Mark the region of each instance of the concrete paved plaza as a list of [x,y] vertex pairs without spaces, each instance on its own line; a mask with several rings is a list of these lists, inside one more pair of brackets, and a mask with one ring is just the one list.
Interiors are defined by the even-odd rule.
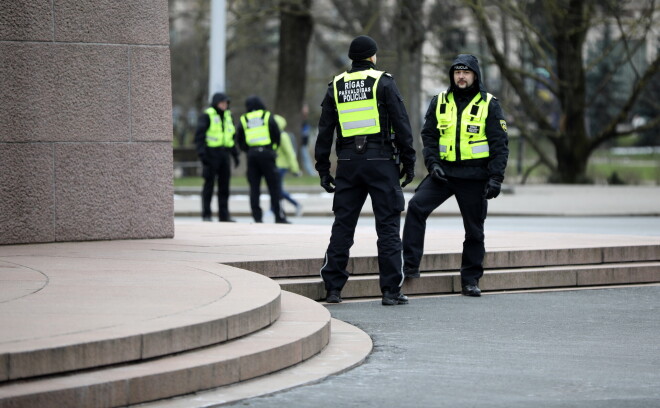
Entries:
[[378,301],[345,303],[328,306],[334,318],[351,323],[371,335],[375,349],[363,365],[342,374],[325,379],[320,383],[228,405],[238,407],[314,407],[319,408],[350,407],[538,407],[641,408],[660,407],[660,285],[565,291],[490,294],[475,299],[458,296],[413,298],[408,306],[383,308]]

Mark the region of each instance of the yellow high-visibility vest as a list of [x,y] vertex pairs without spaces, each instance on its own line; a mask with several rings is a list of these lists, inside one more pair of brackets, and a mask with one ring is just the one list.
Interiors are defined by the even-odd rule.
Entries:
[[452,93],[443,92],[438,95],[436,111],[437,125],[440,134],[439,141],[439,155],[442,160],[451,161],[477,159],[489,157],[489,147],[485,130],[489,103],[493,96],[489,92],[485,101],[479,92],[464,109],[461,116],[461,130],[457,129],[457,107]]
[[246,143],[249,147],[271,145],[271,139],[268,124],[270,116],[270,112],[263,110],[255,110],[242,115],[240,119],[245,133]]
[[230,110],[225,110],[223,114],[224,120],[224,127],[219,114],[213,107],[210,107],[204,111],[209,117],[210,121],[210,125],[206,133],[205,139],[207,147],[226,147],[230,148],[234,146],[234,137],[235,129],[232,120]]
[[337,107],[342,136],[347,137],[362,135],[379,134],[381,130],[376,95],[376,91],[379,80],[385,72],[372,69],[350,73],[346,72],[335,77],[333,81],[334,98]]

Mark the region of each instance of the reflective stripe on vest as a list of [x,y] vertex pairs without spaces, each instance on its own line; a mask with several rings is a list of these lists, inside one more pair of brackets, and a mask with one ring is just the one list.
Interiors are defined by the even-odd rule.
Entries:
[[255,110],[242,115],[240,119],[245,133],[246,143],[249,147],[257,146],[265,146],[271,144],[270,134],[268,124],[270,116],[270,112],[262,110]]
[[380,134],[381,130],[376,95],[376,91],[379,80],[384,72],[372,69],[350,73],[346,72],[335,77],[333,81],[334,98],[337,107],[342,137],[350,137],[359,135]]
[[234,137],[235,129],[232,120],[230,110],[225,110],[223,115],[224,117],[224,121],[222,121],[217,111],[213,107],[209,107],[204,111],[209,117],[210,121],[210,125],[206,133],[205,141],[208,147],[234,147]]
[[[457,130],[457,107],[452,93],[442,93],[438,95],[436,111],[437,127],[440,133],[439,144],[439,155],[442,160],[451,161],[477,159],[489,157],[489,148],[485,130],[489,103],[493,96],[488,93],[486,101],[481,98],[481,93],[477,93],[470,103],[463,110],[461,116],[461,130]],[[457,151],[460,151],[460,157],[457,157]]]

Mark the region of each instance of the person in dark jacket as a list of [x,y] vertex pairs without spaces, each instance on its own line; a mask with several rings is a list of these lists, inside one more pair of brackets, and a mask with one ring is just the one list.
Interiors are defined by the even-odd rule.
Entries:
[[280,205],[280,191],[278,170],[276,166],[277,149],[280,143],[280,130],[273,114],[267,110],[260,98],[256,96],[246,98],[246,113],[241,116],[237,131],[237,142],[242,150],[247,153],[247,176],[250,187],[250,202],[253,219],[258,223],[263,222],[263,212],[260,206],[260,191],[261,181],[264,177],[270,194],[271,205],[276,223],[289,223]]
[[487,92],[481,76],[477,58],[473,55],[461,54],[454,61],[449,71],[450,88],[433,98],[426,113],[422,134],[424,161],[429,174],[420,184],[409,203],[403,233],[404,271],[406,277],[419,278],[419,268],[423,252],[426,221],[431,212],[455,194],[463,220],[465,232],[460,273],[461,273],[462,295],[478,297],[481,293],[478,283],[483,274],[483,260],[485,255],[484,236],[484,224],[487,212],[487,200],[497,197],[500,193],[509,154],[506,122],[497,99]]
[[[323,102],[315,151],[316,166],[323,188],[330,193],[334,192],[333,209],[335,216],[330,239],[321,273],[325,285],[327,303],[338,303],[342,301],[341,292],[349,276],[347,266],[358,217],[367,197],[370,195],[376,223],[379,274],[383,305],[396,305],[408,303],[408,299],[400,290],[403,280],[400,228],[400,215],[405,205],[402,188],[413,180],[414,175],[415,155],[409,119],[401,96],[391,75],[375,69],[377,46],[375,41],[367,36],[359,36],[351,42],[348,55],[352,62],[351,70],[335,77],[329,86]],[[337,156],[336,179],[330,174],[330,157],[335,131]],[[399,186],[399,179],[405,176],[405,180]],[[399,159],[403,166],[400,171]]]
[[230,215],[228,203],[230,191],[230,181],[231,171],[230,156],[233,158],[236,168],[239,164],[239,152],[235,142],[235,128],[229,107],[230,99],[225,93],[215,93],[212,98],[211,104],[199,118],[195,135],[196,150],[203,167],[202,173],[204,180],[202,192],[202,220],[207,221],[212,221],[211,202],[215,183],[217,179],[218,214],[220,222],[234,222]]

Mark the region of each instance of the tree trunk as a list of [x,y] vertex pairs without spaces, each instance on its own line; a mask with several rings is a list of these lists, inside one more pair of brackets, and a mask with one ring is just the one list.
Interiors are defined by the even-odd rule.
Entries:
[[589,157],[589,152],[578,147],[566,142],[570,139],[564,138],[560,144],[555,145],[556,150],[557,166],[556,174],[552,174],[548,180],[552,183],[575,184],[582,184],[591,182],[586,175],[587,165]]
[[296,150],[300,148],[300,134],[302,123],[302,108],[304,103],[308,47],[313,29],[313,22],[310,9],[312,0],[280,0],[280,37],[279,41],[278,76],[274,112],[283,116],[288,122],[287,131],[295,141]]
[[558,97],[563,115],[560,126],[561,138],[556,142],[558,171],[559,180],[552,180],[571,184],[587,182],[586,172],[589,144],[586,128],[586,112],[585,108],[586,96],[586,78],[582,54],[589,18],[589,6],[581,0],[569,0],[568,9],[551,5],[548,13],[551,17],[554,44],[557,56]]
[[424,42],[425,34],[423,23],[423,0],[398,0],[394,27],[396,43],[396,65],[390,68],[394,76],[398,87],[404,99],[406,108],[410,119],[415,149],[418,153],[418,160],[421,156],[421,138],[419,137],[421,129],[421,120],[422,116],[420,96],[422,77],[422,47]]

